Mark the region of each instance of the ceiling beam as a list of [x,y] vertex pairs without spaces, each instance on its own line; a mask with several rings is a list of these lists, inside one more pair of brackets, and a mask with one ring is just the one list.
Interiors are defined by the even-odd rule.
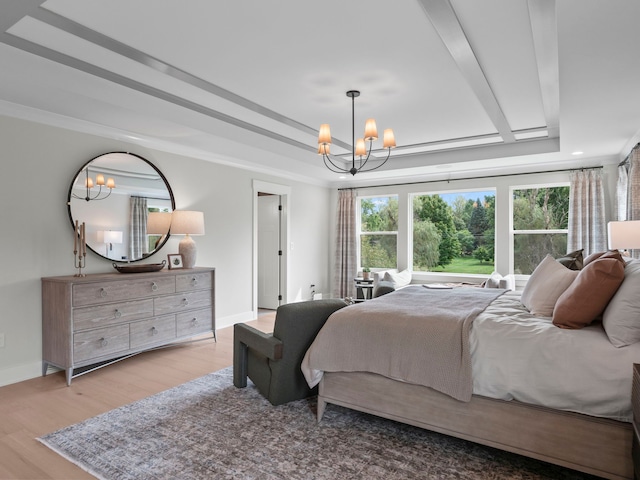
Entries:
[[293,139],[231,116],[189,100],[159,89],[73,57],[3,31],[0,35],[0,42],[49,60],[131,89],[217,120],[222,121],[240,128],[302,149],[316,154],[316,148]]
[[512,143],[516,141],[514,134],[487,80],[449,0],[417,0],[423,9],[469,85],[505,143]]
[[2,2],[2,14],[0,17],[0,32],[4,32],[6,31],[23,18],[32,14],[38,10],[41,4],[45,3],[45,0],[20,0],[22,1],[6,2]]
[[545,119],[550,137],[559,137],[559,67],[557,21],[556,16],[556,0],[528,0],[529,13],[533,40]]

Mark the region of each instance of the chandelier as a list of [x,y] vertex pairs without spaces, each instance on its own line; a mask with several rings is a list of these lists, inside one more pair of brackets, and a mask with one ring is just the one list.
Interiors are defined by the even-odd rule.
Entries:
[[[97,174],[95,182],[89,176],[88,167],[85,170],[85,180],[86,196],[83,197],[72,193],[73,198],[83,199],[88,202],[94,200],[103,200],[110,196],[111,192],[116,187],[114,178],[107,178],[106,182],[103,174]],[[104,193],[102,189],[104,185],[108,189],[108,193],[104,196],[100,196]],[[93,192],[92,189],[96,184],[99,188],[97,192]]]
[[[367,172],[379,168],[386,163],[390,156],[390,150],[396,146],[394,134],[392,129],[385,129],[383,137],[383,148],[388,149],[388,153],[383,162],[376,166],[365,168],[366,165],[371,155],[373,141],[378,139],[377,128],[375,120],[371,118],[366,121],[365,128],[364,138],[355,139],[355,98],[359,96],[360,92],[356,90],[350,90],[346,92],[347,97],[352,98],[352,160],[350,169],[344,168],[335,163],[342,163],[340,159],[331,158],[330,153],[331,136],[329,124],[322,124],[319,131],[318,146],[318,154],[322,155],[325,166],[330,170],[336,173],[349,173],[353,175],[359,172]],[[369,141],[369,149],[366,148],[365,141]]]

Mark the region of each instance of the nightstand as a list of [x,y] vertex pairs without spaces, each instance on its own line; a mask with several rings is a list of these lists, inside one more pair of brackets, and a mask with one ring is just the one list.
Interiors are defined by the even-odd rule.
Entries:
[[632,453],[635,476],[636,480],[640,480],[640,364],[634,364],[633,369],[632,405],[633,413],[633,434]]
[[372,298],[373,286],[373,279],[364,279],[359,277],[354,279],[356,290],[356,301],[362,301],[367,300]]

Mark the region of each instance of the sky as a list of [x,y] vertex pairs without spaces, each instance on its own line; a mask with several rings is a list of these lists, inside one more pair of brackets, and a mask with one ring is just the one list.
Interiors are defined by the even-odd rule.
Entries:
[[438,194],[447,204],[451,205],[457,197],[462,196],[467,200],[475,200],[479,199],[483,201],[485,196],[495,196],[495,191],[491,190],[492,191],[482,191],[464,192],[442,193]]

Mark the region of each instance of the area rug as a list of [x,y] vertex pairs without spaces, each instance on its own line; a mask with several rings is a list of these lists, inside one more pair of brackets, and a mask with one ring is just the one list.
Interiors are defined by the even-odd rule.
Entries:
[[97,478],[106,480],[193,479],[327,480],[356,479],[584,479],[592,477],[534,460],[335,406],[329,405],[321,423],[316,423],[314,398],[274,407],[260,395],[252,384],[241,390],[232,385],[232,369],[228,368],[41,437],[40,441]]

